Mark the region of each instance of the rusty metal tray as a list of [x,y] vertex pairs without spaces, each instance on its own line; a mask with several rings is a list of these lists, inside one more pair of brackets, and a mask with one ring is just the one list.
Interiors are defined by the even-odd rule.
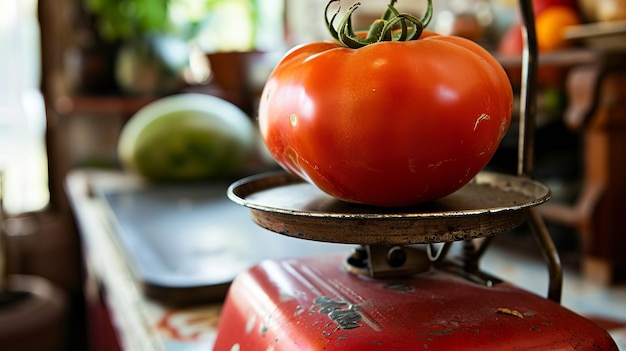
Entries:
[[549,187],[529,178],[490,172],[481,172],[468,184],[456,192],[441,199],[416,206],[404,208],[386,208],[347,203],[326,194],[313,185],[293,175],[283,172],[272,172],[244,178],[230,185],[228,195],[231,200],[250,209],[252,219],[263,228],[288,236],[318,241],[367,245],[392,245],[448,242],[490,236],[513,229],[525,221],[527,208],[541,204],[550,198],[551,194]]

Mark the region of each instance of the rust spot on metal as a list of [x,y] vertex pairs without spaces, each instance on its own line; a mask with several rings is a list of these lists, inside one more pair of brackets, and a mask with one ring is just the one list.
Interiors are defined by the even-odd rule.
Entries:
[[443,336],[454,334],[457,330],[450,328],[447,329],[431,331],[426,332],[417,334],[418,338],[423,338],[428,342],[432,342],[434,341],[434,337],[438,337]]
[[348,336],[348,334],[343,334],[337,338],[337,342],[341,341],[347,338]]
[[515,316],[522,319],[524,318],[523,314],[516,310],[512,310],[507,308],[498,308],[496,312],[498,313],[510,315]]
[[298,305],[296,308],[296,310],[294,312],[294,317],[296,317],[303,313],[304,312],[304,308],[303,307]]
[[333,311],[348,305],[348,303],[347,302],[339,301],[334,300],[328,297],[322,296],[323,297],[318,297],[314,299],[314,304],[320,307],[320,308],[319,312],[323,314],[328,314]]
[[392,290],[405,292],[408,291],[412,291],[413,289],[413,287],[409,285],[401,283],[397,283],[393,284],[390,284],[386,286],[386,288]]
[[429,332],[430,335],[439,336],[447,335],[455,333],[455,330],[451,329],[444,329],[446,330],[435,331]]
[[358,323],[362,318],[357,306],[343,301],[337,301],[327,297],[324,296],[315,298],[314,304],[320,307],[319,313],[327,314],[331,320],[337,324],[339,329],[353,329],[360,326]]
[[359,327],[357,323],[361,320],[361,316],[357,309],[355,305],[351,305],[347,310],[336,310],[329,313],[329,317],[338,324],[341,329],[353,329]]

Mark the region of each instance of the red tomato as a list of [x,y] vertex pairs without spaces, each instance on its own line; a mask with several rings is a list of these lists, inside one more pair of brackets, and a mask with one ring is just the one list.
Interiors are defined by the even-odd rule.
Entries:
[[409,206],[436,199],[452,193],[470,181],[490,160],[509,126],[512,112],[513,96],[509,79],[499,63],[485,50],[470,40],[424,31],[420,39],[404,42],[391,41],[374,43],[358,49],[350,49],[333,42],[317,42],[296,47],[281,60],[269,78],[262,94],[259,109],[260,130],[268,149],[279,164],[289,171],[300,176],[332,196],[350,202],[389,207]]

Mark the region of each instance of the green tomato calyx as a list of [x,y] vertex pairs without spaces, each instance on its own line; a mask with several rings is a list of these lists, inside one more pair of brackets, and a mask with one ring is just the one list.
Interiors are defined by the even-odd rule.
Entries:
[[426,12],[421,20],[413,15],[406,13],[400,13],[394,6],[397,0],[391,0],[387,8],[382,17],[374,21],[370,26],[366,35],[360,35],[354,32],[352,21],[352,15],[361,4],[358,2],[352,5],[344,15],[337,27],[333,25],[340,11],[339,7],[329,20],[329,11],[331,4],[341,0],[330,0],[325,8],[325,18],[326,26],[335,40],[345,47],[356,49],[373,43],[387,41],[406,41],[419,39],[424,29],[429,23],[432,18],[433,12],[432,0],[428,0]]

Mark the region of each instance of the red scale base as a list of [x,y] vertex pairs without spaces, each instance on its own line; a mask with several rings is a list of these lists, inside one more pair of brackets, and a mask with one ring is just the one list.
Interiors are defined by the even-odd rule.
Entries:
[[337,255],[324,257],[263,262],[240,275],[232,284],[222,314],[220,328],[214,351],[253,350],[257,351],[336,350],[430,350],[619,350],[608,333],[590,321],[552,301],[519,288],[509,283],[494,281],[491,286],[476,283],[454,274],[437,270],[410,277],[383,279],[374,279],[350,273],[341,268],[345,257]]

